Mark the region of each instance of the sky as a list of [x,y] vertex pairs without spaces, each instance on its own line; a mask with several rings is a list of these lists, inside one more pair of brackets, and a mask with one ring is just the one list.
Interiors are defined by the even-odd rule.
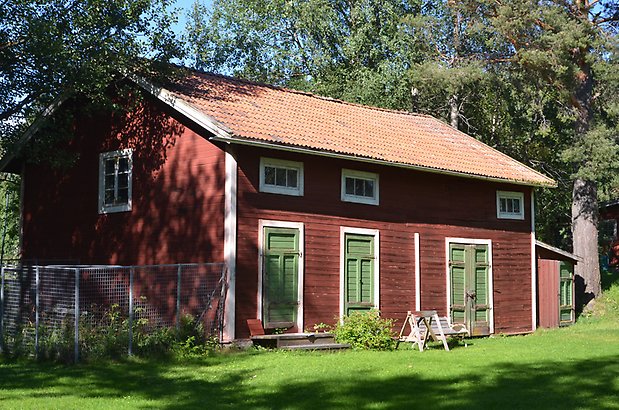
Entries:
[[[175,25],[174,30],[178,35],[185,29],[187,12],[189,11],[196,0],[176,0],[175,7],[181,9],[179,16],[179,22]],[[212,5],[212,0],[200,0],[200,2],[210,8]]]

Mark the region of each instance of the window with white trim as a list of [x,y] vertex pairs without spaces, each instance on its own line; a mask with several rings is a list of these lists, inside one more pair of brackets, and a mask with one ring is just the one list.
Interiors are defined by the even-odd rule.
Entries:
[[341,200],[347,202],[352,202],[375,205],[379,205],[379,178],[378,174],[374,173],[346,169],[342,169],[341,190]]
[[283,160],[263,157],[260,162],[260,184],[259,188],[261,192],[298,196],[303,196],[304,189],[303,186],[303,163],[294,161]]
[[99,213],[109,213],[130,211],[132,204],[132,149],[121,150],[101,153],[99,163]]
[[497,218],[502,219],[513,219],[524,220],[524,194],[520,192],[502,191],[497,191]]

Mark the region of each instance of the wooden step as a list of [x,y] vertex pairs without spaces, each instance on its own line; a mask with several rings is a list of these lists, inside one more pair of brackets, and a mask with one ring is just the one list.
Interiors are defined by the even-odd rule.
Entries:
[[282,348],[290,346],[305,345],[315,346],[322,345],[330,345],[335,344],[335,339],[333,335],[329,333],[285,333],[287,334],[265,335],[252,336],[251,339],[254,344],[259,346],[273,348]]
[[339,350],[348,349],[351,347],[350,344],[330,343],[325,343],[323,344],[306,344],[290,345],[282,347],[280,349],[289,350]]

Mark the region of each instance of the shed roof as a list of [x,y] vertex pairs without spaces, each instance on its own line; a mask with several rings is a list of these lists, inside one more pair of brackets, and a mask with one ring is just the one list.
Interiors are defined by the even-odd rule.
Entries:
[[540,249],[544,250],[552,254],[554,258],[561,260],[567,259],[572,261],[576,264],[584,259],[579,256],[574,254],[552,246],[543,242],[536,240],[535,245],[536,243],[536,252],[540,254]]
[[276,146],[308,150],[320,153],[335,154],[435,172],[446,173],[537,186],[556,186],[555,181],[491,147],[431,116],[365,106],[294,90],[217,75],[194,72],[183,79],[176,82],[166,90],[174,100],[170,105],[175,107],[180,100],[221,131],[218,136],[231,142]]

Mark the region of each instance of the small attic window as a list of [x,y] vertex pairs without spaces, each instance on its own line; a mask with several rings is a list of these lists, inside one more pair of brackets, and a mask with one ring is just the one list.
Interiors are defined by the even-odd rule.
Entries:
[[99,193],[98,197],[99,211],[100,214],[130,211],[132,206],[132,149],[126,149],[123,150],[100,153],[99,171]]
[[263,192],[297,196],[303,196],[303,163],[294,161],[283,160],[271,158],[261,158],[260,165],[260,191]]
[[373,205],[379,205],[379,178],[378,174],[368,172],[358,171],[347,169],[342,169],[341,194],[341,200],[347,202],[354,202]]
[[524,220],[524,194],[520,192],[501,191],[497,191],[497,218],[502,219],[509,219]]

